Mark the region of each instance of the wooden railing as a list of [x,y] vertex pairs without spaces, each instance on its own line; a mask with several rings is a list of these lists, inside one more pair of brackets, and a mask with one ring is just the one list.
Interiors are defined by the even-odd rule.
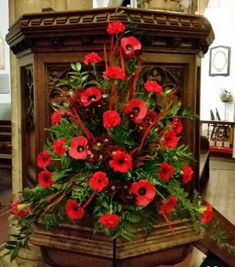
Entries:
[[197,190],[202,194],[206,187],[207,183],[209,179],[210,170],[209,167],[210,152],[209,147],[209,142],[206,137],[202,136],[200,138],[200,146],[199,171],[199,182],[197,186]]

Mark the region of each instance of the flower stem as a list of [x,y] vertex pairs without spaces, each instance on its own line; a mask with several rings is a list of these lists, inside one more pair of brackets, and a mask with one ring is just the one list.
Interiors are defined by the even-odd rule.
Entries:
[[84,209],[88,206],[91,201],[92,201],[96,194],[96,192],[93,192],[92,194],[86,202],[82,207]]
[[89,140],[93,140],[94,138],[94,136],[92,134],[84,124],[82,121],[75,108],[73,108],[73,111],[82,129],[86,135],[88,139]]

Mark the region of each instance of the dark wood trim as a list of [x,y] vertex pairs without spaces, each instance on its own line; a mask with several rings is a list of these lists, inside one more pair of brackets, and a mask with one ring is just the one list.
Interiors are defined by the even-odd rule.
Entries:
[[26,14],[19,18],[15,24],[11,26],[10,31],[7,35],[6,39],[13,53],[17,54],[29,48],[33,51],[45,51],[49,49],[53,52],[55,48],[59,51],[68,51],[68,44],[73,47],[73,51],[87,51],[89,46],[95,50],[100,47],[102,49],[104,44],[108,37],[106,30],[106,26],[110,21],[119,20],[129,25],[135,25],[135,31],[140,35],[146,34],[142,42],[149,51],[156,51],[156,48],[171,51],[172,48],[177,49],[182,53],[186,51],[193,53],[203,54],[207,52],[209,46],[214,38],[214,34],[209,22],[205,17],[192,15],[188,15],[181,13],[174,13],[132,8],[120,7],[118,8],[109,8],[61,12],[57,12]]

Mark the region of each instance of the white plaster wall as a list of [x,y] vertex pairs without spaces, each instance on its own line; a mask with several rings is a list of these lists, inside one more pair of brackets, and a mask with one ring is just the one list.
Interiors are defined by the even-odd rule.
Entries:
[[93,0],[93,6],[94,8],[103,7],[107,7],[109,0]]
[[[231,92],[235,100],[235,36],[234,32],[235,18],[235,0],[210,0],[208,6],[208,7],[205,11],[205,15],[211,23],[214,30],[215,35],[215,39],[211,46],[223,45],[231,47],[230,70],[230,75],[225,77],[221,76],[209,77],[209,50],[202,61],[201,84],[201,119],[204,120],[210,119],[210,108],[215,114],[215,108],[217,108],[219,112],[220,116],[223,121],[224,117],[224,103],[221,102],[219,96],[222,88],[224,88]],[[228,120],[234,120],[234,101],[229,107]]]
[[[105,7],[110,6],[118,6],[124,1],[122,0],[93,0],[93,8]],[[137,5],[137,0],[131,0],[129,6],[131,7],[135,7],[136,9]]]

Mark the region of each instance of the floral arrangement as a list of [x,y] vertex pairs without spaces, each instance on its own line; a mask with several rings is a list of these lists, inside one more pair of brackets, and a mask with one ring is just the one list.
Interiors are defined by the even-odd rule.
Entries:
[[232,92],[230,92],[225,89],[221,89],[220,98],[222,102],[231,103],[233,101],[233,97],[231,93]]
[[[73,63],[67,77],[57,82],[61,94],[56,97],[54,105],[55,109],[51,117],[51,126],[48,130],[50,135],[43,149],[37,157],[37,165],[40,170],[38,174],[38,184],[32,188],[24,188],[21,199],[15,200],[12,205],[12,210],[20,230],[7,245],[13,260],[17,255],[20,247],[26,247],[34,225],[38,223],[48,229],[58,226],[63,222],[79,223],[84,217],[92,217],[94,231],[101,231],[113,238],[123,238],[129,240],[135,236],[136,229],[141,229],[146,236],[152,229],[157,220],[161,217],[171,226],[171,220],[175,218],[190,218],[199,229],[212,220],[212,206],[207,203],[190,199],[185,189],[193,178],[192,155],[184,144],[179,143],[183,127],[182,119],[193,117],[188,112],[188,108],[183,109],[176,97],[177,88],[164,88],[154,80],[148,80],[144,81],[141,75],[141,42],[127,30],[125,25],[119,21],[114,21],[108,25],[107,30],[110,36],[110,47],[104,46],[103,60],[99,54],[92,52],[85,55],[82,63]],[[100,71],[104,65],[104,72]]]

